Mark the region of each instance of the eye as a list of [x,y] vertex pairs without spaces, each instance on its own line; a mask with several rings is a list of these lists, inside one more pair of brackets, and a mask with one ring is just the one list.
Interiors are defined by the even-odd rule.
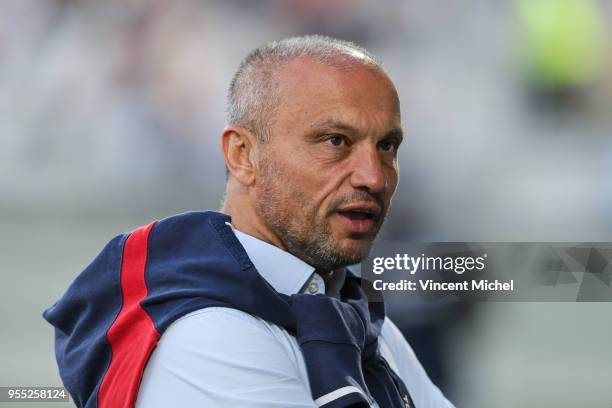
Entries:
[[399,146],[399,144],[396,140],[388,139],[389,140],[384,140],[380,142],[379,143],[379,148],[384,151],[387,152],[396,152]]
[[346,137],[342,135],[336,134],[330,134],[324,139],[325,143],[329,144],[336,147],[339,147],[343,145],[347,145],[348,141]]

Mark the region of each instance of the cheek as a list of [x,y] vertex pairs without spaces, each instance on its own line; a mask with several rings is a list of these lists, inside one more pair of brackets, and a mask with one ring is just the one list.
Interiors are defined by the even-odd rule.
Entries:
[[291,155],[285,155],[282,160],[275,160],[273,165],[269,160],[264,166],[274,168],[266,184],[273,184],[278,198],[282,200],[282,206],[287,209],[299,210],[301,214],[308,215],[309,218],[318,218],[327,216],[329,209],[334,204],[333,200],[341,189],[345,177],[341,168],[331,166],[318,158],[314,158],[309,154],[300,154],[298,150]]
[[330,210],[337,206],[342,198],[347,196],[351,191],[351,187],[348,186],[347,178],[340,169],[338,169],[329,173],[319,172],[315,172],[316,180],[314,183],[317,185],[313,188],[313,201],[317,203],[319,212],[321,216],[327,216]]
[[393,168],[388,171],[386,178],[387,182],[387,185],[386,194],[389,201],[394,194],[397,188],[399,180],[399,172],[396,165]]
[[294,189],[300,192],[300,194],[306,201],[301,204],[306,206],[317,206],[336,190],[340,187],[336,181],[338,173],[320,165],[316,160],[310,160],[301,164],[296,158],[296,161],[288,164],[286,170],[288,175],[287,179],[290,180]]
[[295,208],[306,209],[312,204],[312,199],[308,181],[306,177],[303,177],[304,171],[293,163],[282,161],[277,161],[272,164],[271,161],[263,166],[268,168],[264,177],[264,184],[268,187],[267,190],[273,190],[277,201],[277,204],[287,209]]

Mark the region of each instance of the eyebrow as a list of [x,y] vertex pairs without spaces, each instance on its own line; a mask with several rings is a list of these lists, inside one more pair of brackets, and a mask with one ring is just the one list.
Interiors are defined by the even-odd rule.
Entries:
[[[342,130],[353,133],[360,133],[358,129],[342,121],[333,119],[328,119],[321,121],[313,123],[313,128],[318,130],[323,129],[327,129],[332,128]],[[387,132],[383,138],[383,139],[394,138],[398,139],[400,144],[403,140],[403,130],[400,128],[394,128]]]
[[403,142],[403,138],[404,138],[403,134],[403,130],[400,128],[394,128],[385,135],[383,139],[386,139],[393,138],[397,139],[400,144]]

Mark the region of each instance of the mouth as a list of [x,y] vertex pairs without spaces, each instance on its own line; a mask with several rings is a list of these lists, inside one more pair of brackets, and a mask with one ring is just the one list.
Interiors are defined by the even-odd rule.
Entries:
[[382,211],[378,205],[372,204],[356,204],[354,205],[346,206],[337,210],[336,214],[345,227],[352,233],[357,233],[361,234],[371,232],[379,219]]

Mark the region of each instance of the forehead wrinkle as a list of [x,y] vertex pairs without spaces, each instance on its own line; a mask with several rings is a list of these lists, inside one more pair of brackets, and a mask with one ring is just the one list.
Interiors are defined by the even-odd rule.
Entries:
[[353,126],[341,120],[333,119],[322,119],[324,120],[315,121],[311,126],[316,129],[327,129],[332,128],[339,129],[358,134],[359,130]]
[[[270,116],[280,119],[276,114],[282,112],[282,121],[272,120],[268,122],[275,127],[280,124],[287,127],[292,121],[304,120],[312,131],[320,131],[325,129],[334,128],[357,134],[382,133],[378,114],[392,111],[399,111],[396,91],[387,76],[374,73],[362,66],[351,72],[339,70],[335,67],[308,57],[299,57],[273,68],[269,78],[276,92],[274,105],[277,109]],[[368,93],[358,84],[373,80],[369,87],[386,88],[382,92]],[[329,106],[336,106],[342,107],[340,116],[330,115]],[[373,97],[386,99],[383,105],[373,102]],[[383,127],[389,129],[399,125],[388,123]],[[368,120],[371,115],[378,118],[375,123]],[[383,83],[377,81],[383,79]]]

